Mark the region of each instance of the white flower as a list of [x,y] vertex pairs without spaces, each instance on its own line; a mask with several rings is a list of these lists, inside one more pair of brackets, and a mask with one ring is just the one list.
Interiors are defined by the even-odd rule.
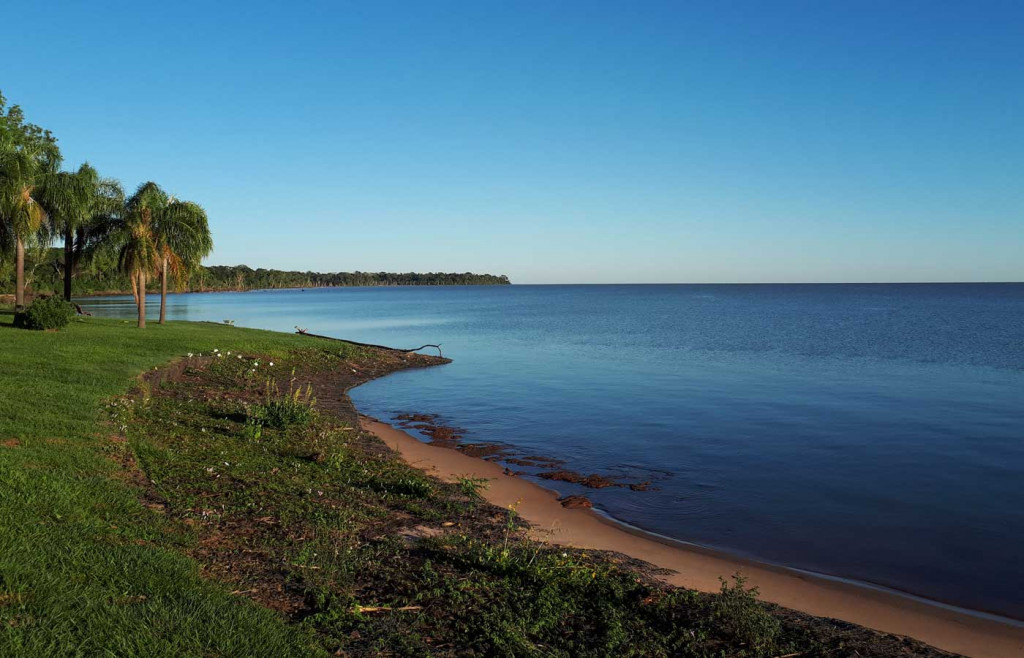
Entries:
[[269,365],[270,366],[272,366],[270,367],[274,366],[274,363],[272,362],[270,362]]
[[238,359],[242,359],[242,355],[238,354],[240,355],[236,355],[236,356]]
[[219,358],[223,358],[224,355],[220,353],[218,353],[217,356]]
[[192,358],[193,356],[193,352],[192,354],[191,352],[187,354],[188,358]]
[[216,353],[220,351],[216,348],[214,348],[213,351],[213,353]]

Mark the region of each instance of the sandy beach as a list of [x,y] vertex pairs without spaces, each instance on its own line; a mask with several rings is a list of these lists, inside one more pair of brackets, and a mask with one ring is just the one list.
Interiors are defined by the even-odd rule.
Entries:
[[673,572],[663,578],[671,584],[703,591],[718,591],[720,578],[739,572],[759,588],[763,600],[817,616],[840,619],[885,632],[913,637],[939,648],[977,658],[1007,658],[1024,655],[1024,624],[1009,623],[882,590],[746,560],[644,533],[610,520],[586,508],[563,508],[555,492],[523,479],[505,474],[502,466],[447,448],[429,445],[400,430],[367,417],[361,418],[364,428],[378,436],[410,464],[449,482],[467,476],[487,479],[488,487],[481,492],[490,503],[504,507],[516,503],[518,513],[533,526],[533,535],[537,540],[589,549],[619,552]]

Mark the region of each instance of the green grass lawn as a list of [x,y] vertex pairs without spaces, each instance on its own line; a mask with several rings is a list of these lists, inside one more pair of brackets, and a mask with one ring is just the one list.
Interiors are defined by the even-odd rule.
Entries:
[[0,311],[0,656],[63,656],[302,655],[310,645],[310,637],[275,614],[200,578],[198,564],[172,548],[183,541],[177,530],[139,502],[139,490],[123,480],[118,463],[109,458],[110,443],[101,439],[112,432],[102,421],[103,401],[128,391],[138,374],[184,355],[217,349],[277,354],[299,347],[302,337],[199,323],[154,324],[143,332],[122,321],[91,318],[77,321],[61,332],[32,332],[11,328],[11,313]]

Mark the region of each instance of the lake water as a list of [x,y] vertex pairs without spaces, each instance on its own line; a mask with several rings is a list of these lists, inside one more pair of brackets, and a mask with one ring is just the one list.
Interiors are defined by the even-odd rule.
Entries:
[[[235,321],[237,325],[291,331],[296,324],[316,333],[405,348],[437,342],[455,362],[444,367],[393,374],[352,391],[359,410],[387,420],[402,412],[434,413],[468,431],[467,440],[504,442],[526,453],[564,459],[573,470],[653,480],[654,490],[586,489],[560,482],[544,484],[565,493],[585,493],[607,514],[653,532],[771,562],[876,584],[973,609],[1024,619],[1024,284],[932,285],[641,285],[354,288],[177,295],[168,300],[171,319]],[[130,317],[135,312],[129,297],[86,300],[85,304],[98,314]]]

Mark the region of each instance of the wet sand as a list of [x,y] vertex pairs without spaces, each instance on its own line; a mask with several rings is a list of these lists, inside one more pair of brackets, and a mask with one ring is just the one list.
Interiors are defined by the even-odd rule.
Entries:
[[505,474],[503,466],[447,448],[429,445],[398,429],[362,416],[363,428],[374,433],[412,465],[449,482],[464,476],[486,478],[489,486],[481,492],[488,501],[502,507],[518,503],[517,512],[533,526],[532,534],[538,540],[581,548],[619,552],[675,572],[662,578],[671,584],[703,591],[716,591],[720,588],[719,576],[727,577],[739,571],[748,578],[748,584],[758,586],[762,599],[817,616],[840,619],[885,632],[909,636],[945,650],[979,658],[1003,658],[1024,657],[1024,624],[1012,624],[886,591],[751,561],[644,533],[608,519],[586,508],[563,508],[556,493],[527,480]]

